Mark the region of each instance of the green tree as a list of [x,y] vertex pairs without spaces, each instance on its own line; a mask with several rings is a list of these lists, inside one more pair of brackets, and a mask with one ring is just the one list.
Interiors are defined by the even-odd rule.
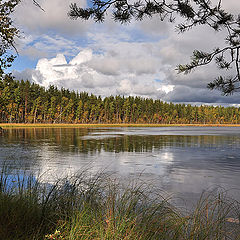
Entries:
[[[20,0],[0,0],[0,80],[3,80],[5,70],[11,66],[15,58],[16,58],[17,50],[15,46],[15,39],[19,37],[20,33],[19,29],[15,27],[12,18],[12,14],[15,10],[17,5],[22,1]],[[36,0],[32,0],[34,4],[38,7],[43,10],[39,4]],[[7,75],[11,76],[11,73]]]
[[10,67],[15,57],[11,52],[12,48],[16,50],[14,43],[15,45],[15,38],[19,36],[19,30],[15,27],[13,26],[13,22],[11,16],[15,8],[18,4],[20,0],[10,0],[8,1],[4,0],[0,0],[0,40],[1,38],[0,47],[0,79],[2,79],[4,74],[4,71],[9,67]]
[[103,99],[92,94],[90,96],[86,93],[77,93],[64,89],[59,90],[53,85],[47,90],[37,84],[26,81],[20,81],[14,80],[6,75],[2,82],[0,80],[0,122],[34,123],[38,122],[47,123],[72,123],[76,122],[81,123],[147,123],[210,123],[240,123],[240,112],[239,108],[231,107],[226,108],[219,106],[215,107],[211,106],[194,106],[181,104],[165,103],[159,100],[147,99],[139,97],[130,97],[126,98],[122,96],[110,96]]
[[76,122],[80,122],[81,123],[83,112],[83,103],[81,99],[78,104],[77,110],[76,113]]

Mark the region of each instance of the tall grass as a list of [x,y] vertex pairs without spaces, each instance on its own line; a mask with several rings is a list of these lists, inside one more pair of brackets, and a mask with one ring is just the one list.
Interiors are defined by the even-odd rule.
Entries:
[[[239,204],[235,201],[228,198],[225,193],[203,195],[196,207],[190,214],[184,213],[169,203],[168,199],[164,199],[159,192],[145,184],[137,184],[133,182],[126,187],[117,180],[113,180],[104,173],[88,176],[88,172],[83,172],[71,177],[61,179],[52,184],[42,183],[41,178],[37,179],[33,176],[26,175],[11,175],[4,169],[0,177],[0,239],[8,240],[21,239],[42,239],[46,240],[53,239],[83,240],[88,239],[115,239],[121,240],[142,239],[146,240],[157,239],[196,239],[203,240],[218,239],[240,239],[240,227],[239,223],[240,211]],[[229,222],[230,217],[235,221]]]

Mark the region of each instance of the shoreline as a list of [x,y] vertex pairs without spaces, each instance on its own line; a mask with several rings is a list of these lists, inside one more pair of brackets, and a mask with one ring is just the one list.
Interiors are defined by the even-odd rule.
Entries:
[[31,123],[24,124],[26,123],[0,123],[0,128],[51,128],[91,128],[112,127],[240,127],[240,124],[137,124],[133,123],[133,124],[129,123],[125,124],[124,123],[114,124],[116,123],[110,124],[67,124],[61,123],[57,124],[45,123],[39,123],[35,124]]

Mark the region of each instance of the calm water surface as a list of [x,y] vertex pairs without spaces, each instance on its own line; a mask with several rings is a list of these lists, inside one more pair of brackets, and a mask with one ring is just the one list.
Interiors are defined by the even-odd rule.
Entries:
[[223,187],[231,192],[234,197],[240,201],[240,128],[234,127],[223,127],[219,128],[209,127],[162,127],[160,128],[97,128],[93,129],[71,128],[48,128],[10,129],[0,135],[0,167],[6,164],[14,170],[19,169],[34,172],[38,174],[44,173],[45,181],[50,181],[55,178],[86,168],[90,168],[94,172],[101,170],[116,174],[124,179],[129,179],[138,177],[144,180],[150,180],[158,187],[169,193],[186,199],[198,196],[205,189],[213,189],[217,187]]

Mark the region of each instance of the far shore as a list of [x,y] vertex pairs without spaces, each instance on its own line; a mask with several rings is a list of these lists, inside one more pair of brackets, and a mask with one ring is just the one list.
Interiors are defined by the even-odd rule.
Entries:
[[28,124],[20,123],[0,123],[0,127],[3,128],[87,128],[116,127],[240,127],[240,124],[137,124],[133,123],[133,124],[129,123],[125,124],[124,123],[116,124],[70,124],[58,123],[60,124],[53,123],[55,124],[47,123],[39,123],[35,124],[27,123]]

